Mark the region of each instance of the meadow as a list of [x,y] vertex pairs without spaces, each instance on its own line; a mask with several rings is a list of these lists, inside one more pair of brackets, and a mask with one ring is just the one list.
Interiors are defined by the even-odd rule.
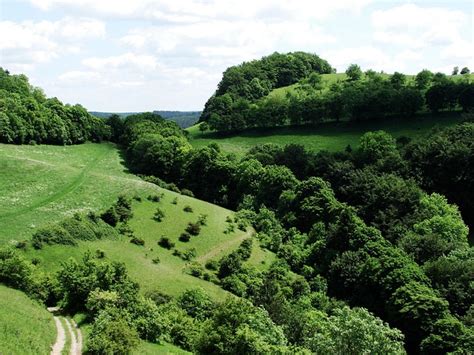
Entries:
[[384,130],[397,138],[403,136],[414,138],[425,134],[435,127],[443,127],[452,125],[461,121],[461,114],[442,114],[436,117],[425,115],[408,120],[391,120],[371,122],[332,122],[322,123],[317,126],[288,126],[271,128],[251,129],[232,135],[224,135],[216,133],[199,131],[199,124],[188,128],[190,142],[196,149],[212,143],[217,143],[223,151],[241,156],[245,154],[250,148],[258,144],[271,143],[283,146],[289,144],[300,144],[312,151],[326,150],[331,151],[339,151],[344,149],[349,145],[353,148],[357,147],[359,139],[366,131]]
[[11,289],[0,284],[0,353],[5,354],[49,354],[51,346],[55,340],[56,336],[56,330],[52,314],[47,311],[45,307],[29,298],[23,292]]
[[[143,292],[158,290],[171,295],[177,295],[189,288],[202,287],[218,300],[228,294],[216,285],[185,273],[188,264],[169,250],[156,245],[159,239],[165,236],[175,243],[178,250],[183,251],[194,247],[196,254],[196,261],[203,265],[210,259],[217,259],[237,248],[242,240],[251,236],[252,230],[225,232],[229,225],[227,219],[233,216],[232,211],[197,199],[162,189],[127,172],[122,162],[119,150],[112,144],[87,144],[72,146],[24,146],[0,145],[0,164],[3,168],[0,180],[0,243],[5,244],[17,240],[29,239],[37,228],[60,220],[77,212],[103,211],[113,203],[119,194],[125,194],[131,197],[139,197],[141,201],[133,200],[133,216],[129,224],[135,235],[145,241],[145,246],[133,245],[127,237],[116,240],[100,240],[92,242],[80,242],[77,247],[58,245],[45,247],[40,251],[30,248],[26,253],[31,258],[38,258],[41,268],[50,272],[60,269],[60,263],[70,257],[80,258],[85,251],[103,250],[107,259],[125,262],[132,278],[141,284]],[[200,214],[207,215],[207,221],[200,234],[186,243],[177,240],[190,222],[196,222]],[[273,255],[254,245],[254,254],[248,262],[260,268],[270,263]],[[160,223],[152,218],[158,206],[166,215]],[[150,195],[162,195],[160,202],[152,202],[146,198]],[[184,212],[186,205],[191,208],[193,212]],[[152,262],[159,257],[160,263]]]

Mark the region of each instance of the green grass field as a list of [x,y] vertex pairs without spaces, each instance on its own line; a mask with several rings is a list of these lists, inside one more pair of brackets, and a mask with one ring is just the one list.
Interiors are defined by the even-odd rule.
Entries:
[[52,314],[47,311],[45,307],[28,298],[25,294],[20,291],[8,288],[0,284],[0,354],[50,354],[51,346],[54,342],[56,337],[56,330]]
[[[113,144],[85,144],[76,146],[61,147],[57,146],[24,146],[0,145],[0,165],[4,167],[0,180],[0,244],[29,238],[35,229],[50,222],[58,221],[76,212],[104,210],[114,202],[119,194],[142,197],[142,202],[133,201],[133,217],[129,223],[136,236],[145,240],[145,246],[133,245],[126,236],[118,240],[100,240],[92,242],[82,242],[76,247],[58,245],[45,247],[39,251],[30,248],[26,253],[29,258],[38,258],[41,262],[40,266],[50,273],[60,269],[60,263],[70,257],[80,258],[88,250],[94,253],[98,249],[104,250],[107,259],[125,262],[132,278],[140,283],[143,291],[158,290],[171,295],[176,295],[190,288],[201,287],[217,300],[229,295],[217,285],[189,275],[184,272],[188,264],[170,251],[157,245],[157,241],[163,236],[169,237],[180,251],[195,247],[197,255],[196,261],[203,265],[210,259],[217,259],[237,248],[242,240],[251,235],[251,230],[244,232],[237,230],[228,234],[224,233],[229,224],[225,221],[233,212],[209,203],[162,189],[152,184],[145,182],[125,171],[118,151]],[[189,222],[196,222],[200,214],[206,214],[208,219],[199,236],[193,238],[187,244],[177,240]],[[255,246],[254,254],[249,262],[259,268],[263,268],[271,262],[273,255]],[[163,222],[157,222],[152,218],[158,206],[165,212]],[[150,202],[146,196],[164,193],[160,202]],[[193,209],[192,213],[182,211],[186,205]],[[157,257],[161,260],[158,264],[152,262]],[[177,204],[172,203],[177,198]]]
[[252,147],[258,144],[273,143],[282,146],[289,144],[301,144],[313,151],[327,150],[332,151],[342,150],[349,145],[356,147],[361,136],[368,131],[384,130],[396,137],[405,136],[413,138],[424,134],[436,126],[448,126],[460,122],[462,119],[459,113],[436,117],[430,116],[421,116],[415,119],[399,121],[355,122],[342,122],[338,123],[332,122],[324,123],[318,126],[303,126],[293,127],[289,126],[273,128],[248,130],[231,136],[224,136],[209,132],[203,133],[199,131],[199,125],[187,128],[192,146],[198,148],[214,143],[218,143],[225,152],[234,153],[240,156],[244,154]]

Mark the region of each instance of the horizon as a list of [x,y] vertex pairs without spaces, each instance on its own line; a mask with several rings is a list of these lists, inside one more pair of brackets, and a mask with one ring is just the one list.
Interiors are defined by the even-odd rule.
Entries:
[[395,71],[413,75],[424,68],[449,74],[453,67],[474,67],[473,3],[469,1],[401,1],[343,0],[327,4],[306,0],[298,2],[261,0],[227,2],[188,0],[178,3],[165,0],[116,1],[68,0],[41,0],[19,1],[5,0],[0,5],[0,31],[10,34],[0,39],[0,65],[14,74],[24,73],[29,77],[31,85],[42,87],[48,96],[55,96],[65,103],[79,103],[91,111],[104,112],[187,111],[202,111],[206,101],[214,92],[225,68],[277,52],[301,51],[315,53],[341,72],[351,63],[359,64],[363,70],[371,69],[391,73]]

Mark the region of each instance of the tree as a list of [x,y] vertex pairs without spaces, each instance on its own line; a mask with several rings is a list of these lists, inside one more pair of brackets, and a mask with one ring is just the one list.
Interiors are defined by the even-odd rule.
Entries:
[[463,67],[460,72],[460,74],[470,74],[470,69],[467,67]]
[[416,86],[420,89],[425,89],[430,85],[434,75],[429,70],[423,69],[422,71],[417,74],[415,78]]
[[335,310],[334,314],[320,321],[317,331],[308,338],[308,347],[312,352],[320,354],[405,354],[403,343],[404,335],[397,329],[391,328],[380,319],[374,316],[363,308],[357,308],[351,309],[347,306]]
[[403,74],[398,72],[394,72],[390,78],[390,82],[394,87],[398,89],[404,86],[406,81],[406,76]]
[[459,71],[459,67],[457,66],[456,65],[453,69],[452,74],[453,76],[458,75]]
[[348,78],[348,80],[352,81],[356,81],[360,79],[361,78],[363,73],[362,72],[361,68],[356,64],[351,64],[346,70],[346,72],[345,72]]

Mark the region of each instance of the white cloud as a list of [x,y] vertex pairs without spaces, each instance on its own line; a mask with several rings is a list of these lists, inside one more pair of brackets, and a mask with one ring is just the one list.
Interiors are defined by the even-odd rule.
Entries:
[[0,49],[2,64],[8,66],[13,69],[32,69],[36,64],[45,63],[66,53],[76,53],[80,52],[80,42],[85,39],[103,37],[105,34],[105,24],[97,20],[80,18],[78,19],[67,17],[57,21],[25,21],[21,22],[5,21],[0,21]]
[[374,0],[340,0],[336,1],[288,0],[283,0],[276,2],[272,0],[209,0],[205,1],[187,0],[100,0],[29,0],[32,4],[44,10],[55,8],[79,9],[83,12],[94,15],[111,16],[136,19],[151,19],[169,22],[186,23],[214,19],[247,19],[263,17],[276,19],[289,18],[302,21],[309,18],[321,19],[339,11],[359,11]]
[[59,80],[63,82],[76,82],[93,81],[97,80],[100,78],[100,74],[96,72],[90,71],[69,71],[62,74],[58,77]]
[[432,46],[447,45],[457,40],[461,37],[460,30],[467,22],[468,18],[462,11],[436,7],[422,7],[412,4],[405,4],[385,10],[373,11],[371,18],[374,29],[374,39],[380,42],[388,44],[394,44],[411,48],[420,48]]
[[116,56],[102,57],[93,57],[84,59],[82,62],[85,66],[98,70],[122,69],[125,68],[142,71],[156,70],[158,64],[155,57],[148,55],[137,55],[131,52]]

